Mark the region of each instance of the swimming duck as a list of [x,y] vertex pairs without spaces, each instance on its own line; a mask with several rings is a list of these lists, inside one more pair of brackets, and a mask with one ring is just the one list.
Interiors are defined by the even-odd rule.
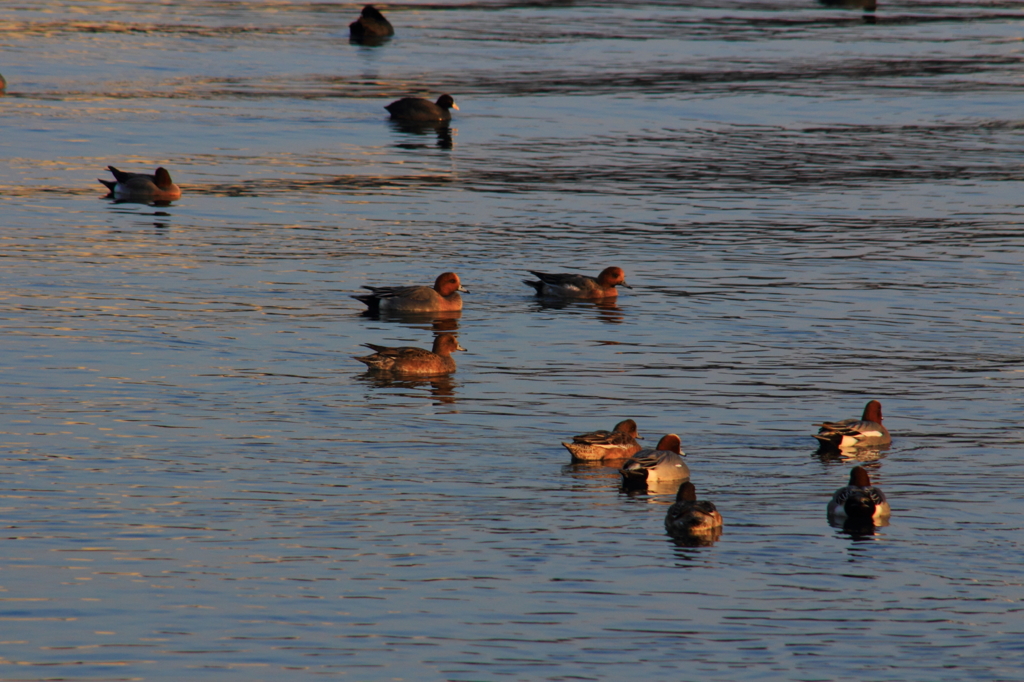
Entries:
[[352,297],[366,304],[369,313],[390,312],[409,313],[459,311],[463,308],[460,292],[470,293],[461,284],[459,276],[452,272],[444,272],[437,277],[432,288],[425,286],[388,286],[378,287],[363,285],[372,293],[366,294],[352,295]]
[[439,97],[435,103],[423,98],[415,98],[409,97],[400,99],[385,106],[393,119],[402,121],[417,122],[449,121],[451,117],[450,109],[460,110],[448,93]]
[[376,352],[372,355],[355,358],[372,369],[404,374],[429,375],[445,374],[456,371],[456,365],[450,353],[464,349],[453,334],[444,333],[436,337],[431,351],[415,347],[388,347],[367,343],[363,345]]
[[393,36],[395,31],[390,23],[381,12],[371,5],[367,5],[362,9],[360,17],[349,25],[350,33],[350,39],[358,42],[365,41],[374,41]]
[[839,517],[844,517],[855,520],[868,521],[876,521],[890,517],[890,508],[883,491],[871,485],[868,473],[863,467],[857,466],[851,470],[849,484],[835,492],[827,507],[828,516]]
[[815,438],[819,440],[821,449],[840,449],[867,446],[879,446],[891,444],[891,436],[887,430],[882,424],[882,414],[880,401],[872,400],[866,406],[860,419],[853,418],[835,422],[826,422],[816,425],[820,427],[818,434],[814,434]]
[[671,534],[684,533],[703,533],[723,525],[723,519],[714,504],[708,501],[697,501],[695,486],[687,480],[678,490],[675,503],[669,508],[665,520],[666,530]]
[[669,434],[662,437],[655,449],[643,449],[633,455],[620,470],[624,485],[628,487],[664,481],[689,479],[690,471],[682,458],[681,441],[678,435]]
[[557,274],[552,274],[530,271],[539,281],[523,280],[524,283],[534,288],[537,295],[543,297],[592,299],[614,297],[618,295],[616,287],[620,285],[632,289],[625,281],[624,271],[618,267],[607,267],[595,278],[583,275],[567,273]]
[[601,430],[574,436],[572,443],[561,443],[571,453],[573,461],[596,461],[606,459],[623,459],[629,457],[639,451],[641,447],[636,441],[639,436],[636,423],[633,419],[627,419],[616,424],[612,431]]
[[168,171],[162,167],[157,168],[154,175],[124,172],[112,166],[108,166],[108,170],[113,174],[115,181],[97,179],[110,190],[110,196],[116,199],[144,199],[158,201],[171,201],[180,198],[181,190],[172,180]]

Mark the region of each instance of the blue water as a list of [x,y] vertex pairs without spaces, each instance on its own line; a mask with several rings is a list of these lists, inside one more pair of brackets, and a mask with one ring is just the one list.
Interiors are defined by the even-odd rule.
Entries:
[[[346,36],[360,4],[195,2],[156,4],[45,1],[0,6],[0,70],[9,84],[0,104],[0,231],[3,412],[0,589],[0,678],[21,680],[342,679],[545,680],[1017,680],[1024,661],[1022,486],[1023,311],[1021,15],[1015,4],[900,2],[866,11],[811,2],[490,4],[416,3],[382,7],[398,33],[381,47],[351,45]],[[716,502],[726,524],[712,546],[688,546],[665,535],[662,521],[674,490],[625,494],[614,468],[570,464],[561,440],[633,417],[649,447],[664,433],[679,433],[699,496]],[[894,446],[863,459],[894,510],[889,525],[854,535],[828,525],[824,505],[856,461],[815,455],[814,423],[857,416],[869,398],[880,399]],[[439,319],[369,319],[351,296],[363,285],[430,283],[442,270],[458,271],[467,289],[463,314]],[[428,346],[437,331],[455,331],[465,348],[451,377],[391,382],[363,372],[361,343]],[[631,285],[614,305],[542,306],[521,281],[531,270],[593,273],[619,264]],[[167,166],[184,195],[167,207],[103,200],[107,164],[139,172]],[[389,124],[383,105],[402,96],[450,92],[460,104],[448,132],[409,133]]]

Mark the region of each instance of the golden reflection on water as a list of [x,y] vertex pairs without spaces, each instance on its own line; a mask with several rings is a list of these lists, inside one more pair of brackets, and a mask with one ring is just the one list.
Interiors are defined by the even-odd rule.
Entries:
[[884,445],[841,448],[821,447],[811,455],[824,463],[857,462],[879,462],[890,448],[891,444]]
[[647,495],[659,497],[652,497],[649,501],[656,504],[670,504],[674,503],[676,494],[683,483],[690,479],[689,478],[680,480],[668,480],[651,482],[647,482],[645,491]]
[[427,397],[420,389],[428,389],[429,396],[437,405],[452,405],[457,402],[456,391],[457,383],[455,379],[449,375],[440,375],[432,377],[411,378],[407,375],[396,374],[391,372],[371,369],[357,376],[357,379],[377,389],[400,389],[411,392],[402,394],[411,397]]
[[618,474],[619,467],[627,460],[615,461],[610,460],[606,463],[602,461],[587,461],[573,462],[562,467],[562,473],[582,481],[603,481],[618,484],[622,477]]
[[464,311],[447,311],[416,313],[385,311],[374,313],[364,309],[359,314],[363,317],[384,322],[393,322],[407,325],[415,328],[432,331],[436,334],[447,332],[455,332],[459,330],[459,323]]
[[679,547],[711,547],[723,536],[724,526],[718,526],[713,528],[700,531],[666,531],[675,545]]

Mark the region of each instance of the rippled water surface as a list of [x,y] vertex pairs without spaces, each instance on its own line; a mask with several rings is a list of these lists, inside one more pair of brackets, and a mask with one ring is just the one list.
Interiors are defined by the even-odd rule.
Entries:
[[[1017,680],[1023,667],[1024,294],[1024,17],[1017,3],[884,2],[871,12],[854,2],[454,3],[382,5],[398,35],[373,48],[347,41],[359,4],[290,2],[86,2],[9,2],[0,6],[0,70],[9,84],[0,105],[0,222],[3,418],[0,678],[14,680],[348,679],[355,680]],[[561,440],[634,417],[649,447],[664,433],[679,433],[699,496],[714,501],[725,518],[724,534],[710,547],[672,541],[662,526],[674,489],[625,494],[614,468],[570,464]],[[815,455],[814,422],[857,416],[869,398],[881,399],[894,444],[863,462],[891,500],[892,520],[872,533],[848,533],[827,524],[825,501],[848,477],[852,461]],[[429,283],[444,269],[459,272],[468,290],[464,312],[442,318],[367,318],[351,295],[365,284]],[[388,382],[353,360],[366,343],[427,346],[443,330],[459,333],[458,372],[446,378]],[[596,272],[619,264],[631,285],[613,305],[542,306],[521,281],[530,270]],[[168,206],[109,202],[97,181],[108,164],[139,172],[166,165],[185,194]],[[389,124],[383,105],[401,96],[450,92],[459,104],[450,129],[409,131]]]

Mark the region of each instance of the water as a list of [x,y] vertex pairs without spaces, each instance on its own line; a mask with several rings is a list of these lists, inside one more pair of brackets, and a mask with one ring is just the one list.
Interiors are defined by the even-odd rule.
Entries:
[[[1024,662],[1021,552],[1022,260],[1021,14],[1014,3],[894,3],[870,12],[809,2],[442,4],[385,6],[398,36],[374,49],[347,43],[357,4],[40,2],[0,7],[6,97],[0,100],[4,382],[0,674],[5,679],[173,680],[200,679],[749,679],[1019,680]],[[671,494],[622,494],[614,468],[571,466],[560,440],[632,416],[650,446],[665,432],[680,433],[699,495],[718,504],[725,534],[709,548],[673,543],[661,525]],[[825,503],[853,464],[814,455],[813,422],[857,416],[868,398],[880,398],[895,445],[866,464],[894,507],[890,525],[853,537],[826,524]],[[426,283],[450,268],[470,290],[463,314],[442,319],[367,319],[349,295],[365,284]],[[427,345],[438,329],[459,331],[458,372],[447,378],[386,383],[352,360],[364,343]],[[632,285],[614,306],[541,307],[521,282],[529,270],[595,272],[615,263]],[[185,195],[168,207],[102,201],[106,164],[137,171],[167,165]],[[450,134],[414,134],[388,125],[383,105],[400,96],[448,93],[459,103]]]

